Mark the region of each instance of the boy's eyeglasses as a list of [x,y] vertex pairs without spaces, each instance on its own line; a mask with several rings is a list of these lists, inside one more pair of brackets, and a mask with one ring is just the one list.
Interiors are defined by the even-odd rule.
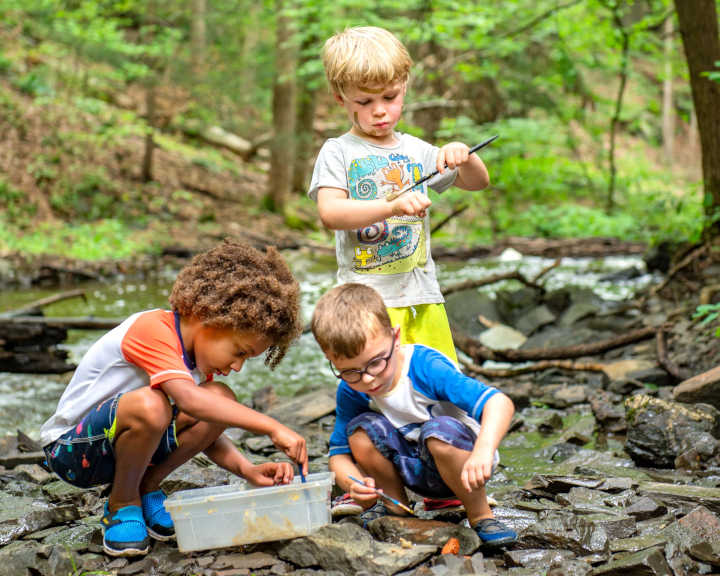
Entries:
[[349,384],[359,383],[365,373],[371,376],[376,376],[384,371],[387,366],[389,361],[394,353],[396,336],[394,335],[390,352],[385,356],[379,356],[369,361],[363,369],[348,369],[337,372],[330,360],[329,363],[332,373],[338,378],[340,378]]

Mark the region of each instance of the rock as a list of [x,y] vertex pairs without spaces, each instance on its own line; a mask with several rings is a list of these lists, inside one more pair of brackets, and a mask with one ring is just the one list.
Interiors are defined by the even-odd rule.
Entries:
[[628,428],[625,450],[638,464],[647,466],[665,468],[673,467],[677,456],[704,441],[704,437],[709,434],[714,438],[720,437],[720,412],[711,406],[702,404],[690,405],[664,401],[645,395],[638,395],[627,399],[625,403]]
[[593,576],[626,576],[629,574],[634,574],[650,576],[673,576],[673,572],[667,562],[660,548],[651,548],[649,549],[616,558],[604,566],[600,566],[593,571]]
[[0,576],[16,576],[28,574],[31,569],[37,573],[44,574],[48,573],[46,560],[40,557],[38,553],[39,549],[36,543],[24,541],[17,541],[0,548]]
[[712,405],[716,408],[720,409],[720,366],[679,383],[673,390],[673,396],[676,401],[688,403],[703,403]]
[[401,539],[417,544],[426,544],[441,547],[451,538],[456,538],[460,544],[460,553],[464,555],[472,555],[480,546],[481,542],[475,531],[468,527],[450,523],[412,518],[387,516],[370,523],[369,528],[371,533],[376,539],[400,545]]
[[277,405],[273,407],[268,411],[268,415],[282,423],[292,426],[302,426],[329,414],[335,411],[336,402],[334,389],[322,389],[298,396],[289,401]]
[[589,402],[596,420],[601,428],[608,432],[621,432],[626,430],[627,426],[625,419],[625,409],[621,402],[621,396],[604,390],[593,390],[589,396]]
[[437,551],[437,546],[419,545],[408,548],[374,541],[367,531],[351,523],[342,523],[322,527],[311,535],[293,540],[278,550],[278,554],[281,558],[301,567],[319,566],[326,570],[338,570],[349,576],[354,576],[362,570],[374,575],[389,576],[420,563]]
[[480,343],[492,350],[515,349],[519,348],[524,344],[527,339],[525,335],[518,331],[508,326],[501,324],[497,324],[484,331],[479,337]]
[[641,482],[638,487],[638,494],[642,496],[647,496],[655,500],[659,500],[669,507],[675,508],[686,509],[694,508],[699,505],[704,506],[716,514],[720,514],[720,488],[715,488],[699,486],[670,484],[666,483],[652,482]]
[[644,370],[648,370],[655,367],[655,363],[647,360],[629,359],[631,360],[621,360],[603,365],[603,371],[611,381],[632,378],[630,375]]
[[515,324],[515,328],[525,335],[531,335],[541,328],[556,321],[556,317],[547,306],[543,304],[532,309],[525,315],[520,317]]
[[638,520],[645,520],[663,515],[667,513],[667,507],[648,497],[640,497],[624,510],[625,513],[634,517]]
[[609,537],[602,526],[584,522],[580,518],[565,512],[549,512],[547,516],[525,530],[520,534],[520,542],[523,547],[536,548],[566,549],[580,555],[600,553],[605,554],[609,549]]
[[453,293],[447,296],[445,305],[448,317],[452,325],[458,327],[460,331],[477,340],[488,327],[484,324],[477,319],[481,316],[492,322],[500,322],[501,318],[495,306],[495,300],[488,294],[474,290],[466,290]]
[[504,556],[510,566],[518,566],[534,568],[544,568],[551,565],[556,562],[575,558],[575,554],[569,550],[556,549],[552,550],[538,549],[522,549],[518,550],[505,551]]
[[0,491],[0,546],[3,546],[14,540],[36,531],[56,524],[77,519],[79,515],[78,510],[72,505],[51,506],[44,502],[28,497],[14,497]]

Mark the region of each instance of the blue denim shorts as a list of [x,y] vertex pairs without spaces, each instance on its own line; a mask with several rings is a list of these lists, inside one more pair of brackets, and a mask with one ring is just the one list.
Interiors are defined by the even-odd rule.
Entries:
[[[84,488],[111,483],[114,479],[115,467],[114,445],[116,426],[116,416],[118,403],[122,393],[103,402],[91,410],[76,427],[63,434],[58,440],[45,446],[44,450],[49,468],[65,481],[73,485]],[[177,408],[173,406],[172,420],[151,460],[151,466],[167,458],[169,454],[177,448],[176,429]]]
[[417,442],[409,441],[392,424],[384,415],[373,412],[366,412],[352,419],[348,424],[346,429],[348,437],[359,428],[365,431],[374,445],[383,456],[392,462],[405,486],[418,494],[426,497],[439,498],[454,497],[454,493],[444,482],[426,445],[429,438],[435,438],[463,450],[472,451],[476,438],[475,432],[457,419],[447,416],[440,416],[433,418],[422,424]]

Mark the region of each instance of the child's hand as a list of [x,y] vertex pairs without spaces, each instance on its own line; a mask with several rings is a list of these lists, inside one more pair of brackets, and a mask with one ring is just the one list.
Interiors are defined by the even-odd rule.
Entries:
[[353,500],[365,508],[372,506],[377,500],[377,495],[375,491],[375,480],[371,477],[363,477],[362,480],[367,485],[363,485],[357,482],[352,482],[349,492]]
[[463,143],[459,142],[451,142],[440,148],[437,157],[437,168],[442,174],[446,168],[453,169],[465,163],[469,157],[469,147]]
[[245,479],[256,486],[270,486],[280,484],[287,484],[292,481],[294,476],[293,467],[289,462],[269,462],[250,467],[244,474]]
[[477,454],[474,450],[466,461],[461,472],[461,480],[465,489],[469,491],[483,487],[492,475],[492,471],[494,452],[487,454]]
[[277,428],[271,433],[270,437],[274,445],[285,453],[289,457],[301,466],[304,474],[308,474],[308,458],[305,439],[301,436],[289,428],[278,423]]
[[424,219],[426,214],[426,210],[432,203],[428,196],[420,192],[414,191],[410,191],[398,197],[391,203],[391,207],[393,216],[416,216]]

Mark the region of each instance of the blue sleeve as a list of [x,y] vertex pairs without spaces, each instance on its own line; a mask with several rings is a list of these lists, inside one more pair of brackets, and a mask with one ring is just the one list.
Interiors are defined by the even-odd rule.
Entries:
[[409,375],[414,386],[419,392],[430,398],[451,403],[463,410],[471,417],[481,423],[482,417],[482,412],[488,399],[500,391],[465,375],[443,354],[425,346],[415,345]]
[[369,397],[353,390],[342,380],[338,387],[336,395],[336,414],[335,425],[329,441],[330,448],[329,455],[350,454],[351,452],[348,441],[346,430],[348,424],[354,417],[365,412],[369,411]]

